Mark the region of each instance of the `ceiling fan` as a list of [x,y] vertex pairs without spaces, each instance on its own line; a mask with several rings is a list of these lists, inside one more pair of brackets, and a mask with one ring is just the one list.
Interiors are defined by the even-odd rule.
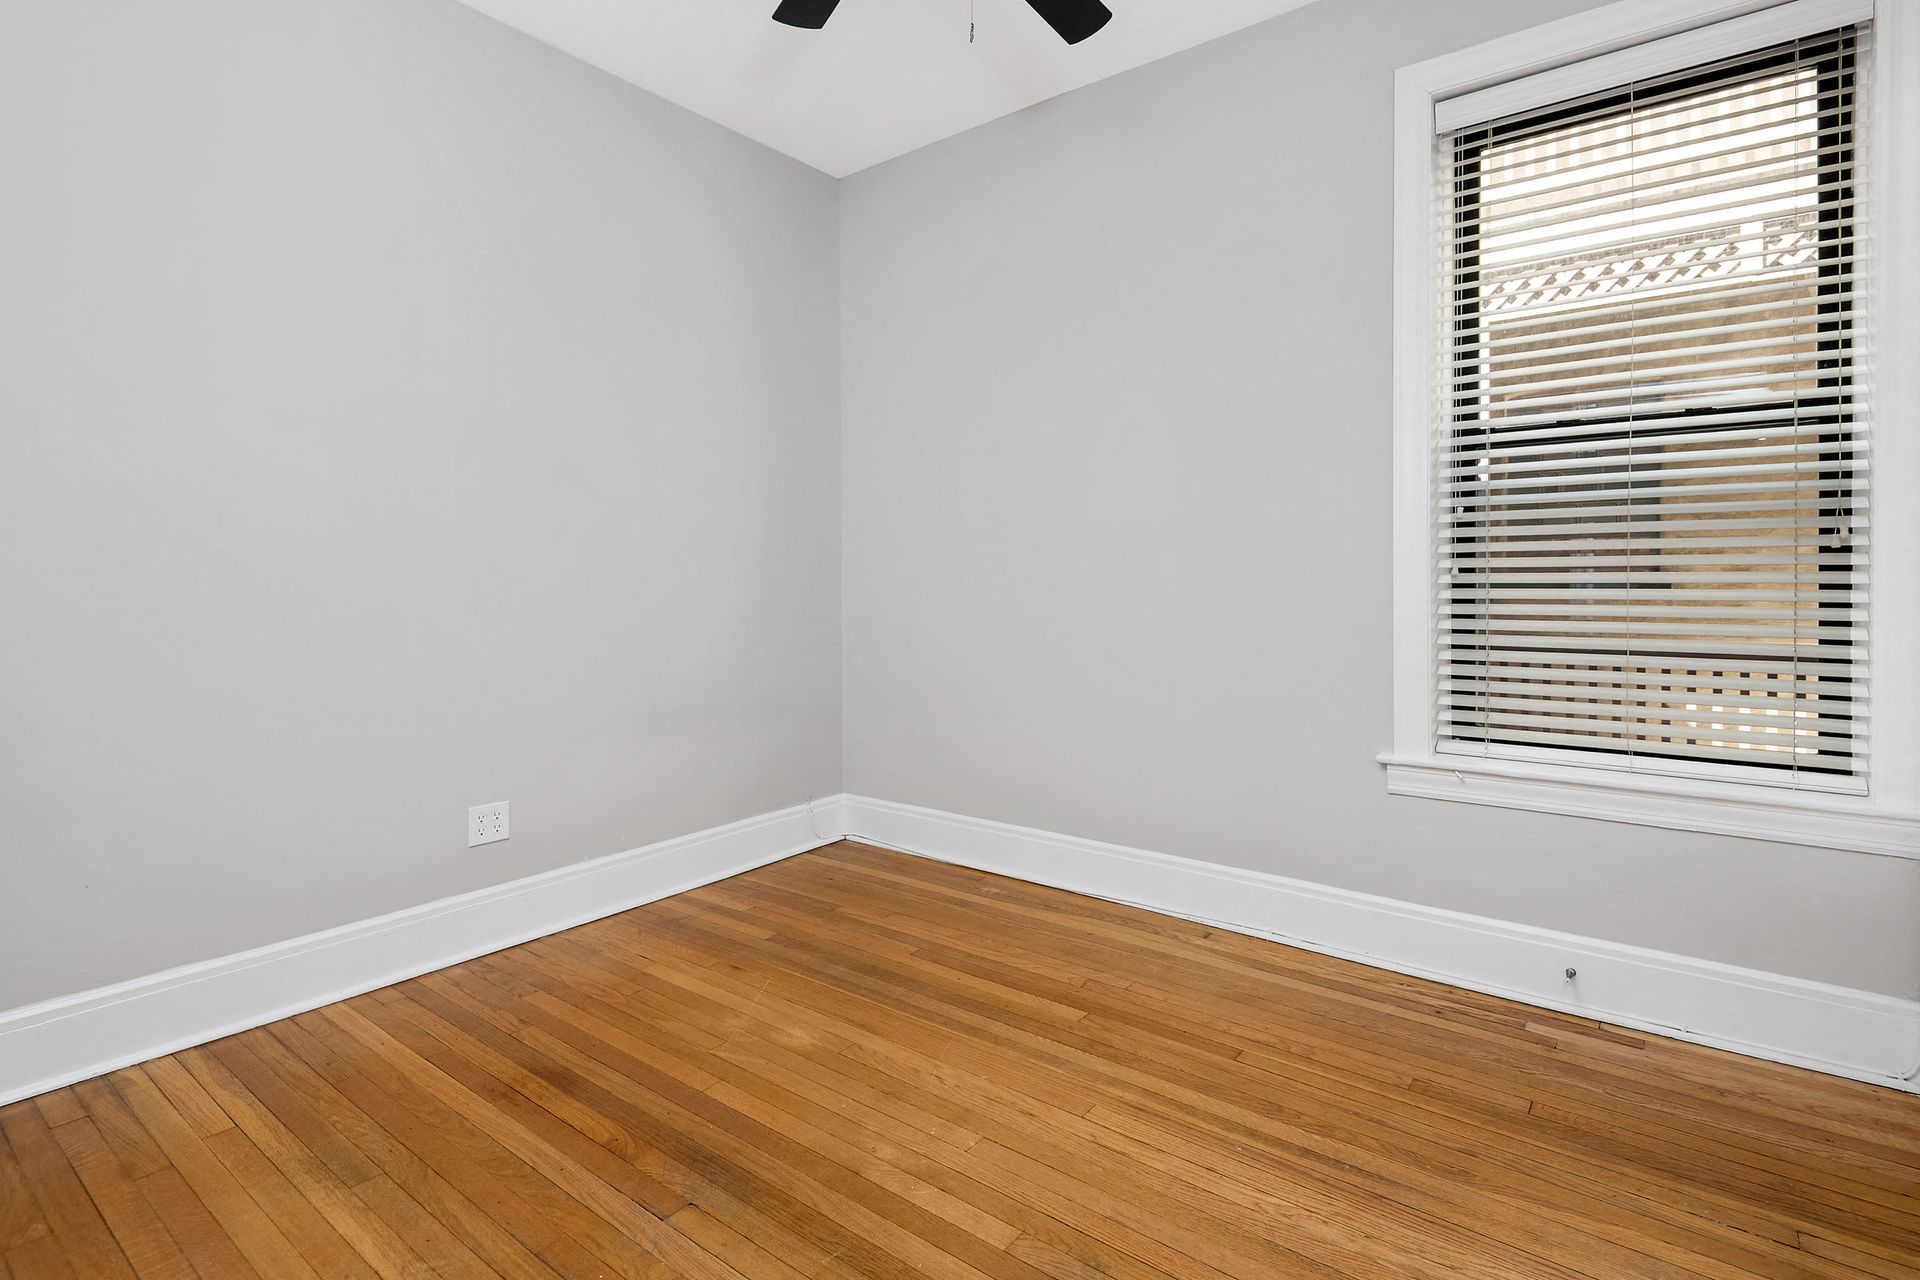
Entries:
[[[1111,11],[1099,0],[1027,0],[1028,4],[1069,44],[1077,44],[1099,31],[1112,17]],[[839,0],[782,0],[773,16],[776,21],[792,26],[813,29],[822,28],[838,6]]]

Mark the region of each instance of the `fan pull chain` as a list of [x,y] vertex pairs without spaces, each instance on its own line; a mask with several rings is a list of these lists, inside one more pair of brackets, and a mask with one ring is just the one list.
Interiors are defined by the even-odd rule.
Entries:
[[977,4],[977,0],[969,0],[969,45],[975,44]]

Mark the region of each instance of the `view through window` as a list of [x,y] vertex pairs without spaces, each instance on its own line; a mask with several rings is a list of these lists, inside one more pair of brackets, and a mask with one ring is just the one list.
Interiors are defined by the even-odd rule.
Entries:
[[1854,63],[1859,32],[1850,28],[1445,136],[1444,342],[1438,487],[1438,745],[1448,751],[1860,790],[1866,769],[1866,436],[1855,384]]

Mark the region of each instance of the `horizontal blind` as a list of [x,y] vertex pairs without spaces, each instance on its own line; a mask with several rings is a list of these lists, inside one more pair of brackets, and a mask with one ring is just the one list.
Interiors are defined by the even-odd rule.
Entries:
[[1868,449],[1859,378],[1854,78],[1861,26],[1796,39],[1441,136],[1441,353],[1436,460],[1437,741],[1442,751],[1848,791],[1864,790],[1867,763]]
[[1633,43],[1626,47],[1448,97],[1435,102],[1435,130],[1444,134],[1568,101],[1574,98],[1704,64],[1732,55],[1869,21],[1874,15],[1875,0],[1759,0],[1764,6],[1757,11]]

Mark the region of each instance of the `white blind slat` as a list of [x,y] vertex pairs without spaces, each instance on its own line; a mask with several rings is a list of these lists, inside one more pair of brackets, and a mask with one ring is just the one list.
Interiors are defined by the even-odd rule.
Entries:
[[1643,48],[1444,104],[1438,354],[1444,365],[1436,387],[1434,623],[1439,750],[1857,790],[1867,765],[1870,451],[1857,363],[1854,60],[1864,2],[1797,0],[1651,52]]
[[1565,102],[1623,84],[1649,81],[1687,68],[1742,54],[1754,49],[1868,21],[1873,15],[1873,0],[1794,0],[1759,12],[1602,55],[1562,67],[1451,98],[1436,104],[1435,128],[1442,136],[1504,116]]

